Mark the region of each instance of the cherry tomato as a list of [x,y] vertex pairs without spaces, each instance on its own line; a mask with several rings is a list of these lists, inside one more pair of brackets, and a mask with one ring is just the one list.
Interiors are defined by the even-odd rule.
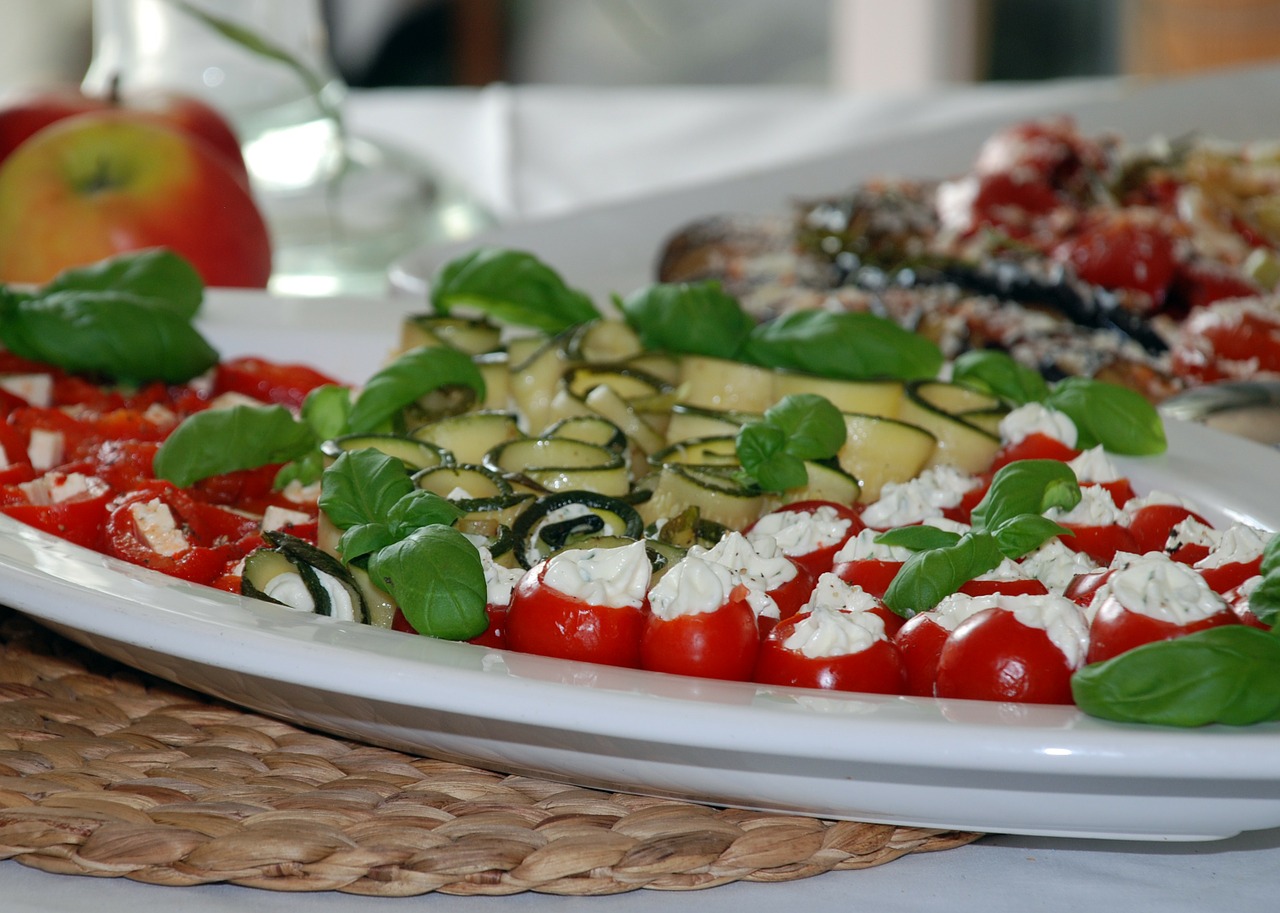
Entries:
[[1143,554],[1155,551],[1164,551],[1172,531],[1182,521],[1191,518],[1207,525],[1207,521],[1189,509],[1180,505],[1154,503],[1144,505],[1134,512],[1127,525],[1137,545],[1137,554]]
[[1239,624],[1239,619],[1228,606],[1200,620],[1181,625],[1129,610],[1113,596],[1107,596],[1100,604],[1090,625],[1089,644],[1086,662],[1093,663],[1105,660],[1147,643],[1179,637],[1201,630],[1228,624]]
[[713,611],[681,615],[669,620],[650,613],[644,628],[640,645],[641,667],[648,670],[715,679],[744,681],[750,679],[755,666],[760,640],[758,625],[754,613],[746,601],[746,588],[738,586],[723,605]]
[[1170,291],[1170,304],[1184,313],[1205,307],[1218,301],[1236,298],[1257,297],[1263,293],[1261,288],[1234,269],[1214,260],[1197,258],[1187,261],[1179,262],[1173,285]]
[[1092,602],[1095,595],[1115,571],[1111,568],[1102,567],[1085,573],[1076,575],[1064,590],[1064,596],[1082,607],[1087,608]]
[[1262,556],[1260,555],[1250,560],[1227,563],[1214,567],[1195,567],[1207,585],[1215,592],[1222,594],[1234,589],[1249,579],[1259,574]]
[[1250,606],[1250,597],[1253,586],[1246,582],[1230,590],[1223,594],[1224,600],[1243,624],[1265,630],[1270,630],[1271,626],[1263,622],[1255,615]]
[[1169,233],[1154,219],[1136,219],[1130,210],[1122,214],[1110,215],[1093,220],[1076,235],[1061,243],[1053,252],[1055,259],[1070,265],[1081,280],[1109,289],[1125,289],[1144,293],[1157,306],[1162,305],[1175,275],[1174,243]]
[[1072,704],[1070,681],[1073,670],[1066,656],[1051,640],[1044,629],[1023,625],[1008,609],[990,608],[981,610],[964,621],[948,637],[939,654],[935,691],[936,697],[1033,703]]
[[879,559],[856,559],[858,560],[838,562],[831,571],[849,584],[860,586],[863,590],[877,598],[882,598],[898,572],[902,566],[902,562]]
[[627,667],[639,667],[641,637],[647,615],[643,607],[612,607],[595,605],[555,589],[543,581],[548,564],[544,561],[525,573],[515,586],[506,619],[507,644],[512,649],[520,652]]
[[1103,146],[1094,140],[1081,136],[1072,118],[1060,117],[1016,124],[993,134],[983,143],[973,169],[979,174],[1002,173],[1016,174],[1026,181],[1034,180],[1053,188],[1073,193],[1085,188],[1108,165],[1108,156]]
[[1047,459],[1068,462],[1080,455],[1080,451],[1042,432],[1034,432],[1018,442],[1004,445],[997,453],[989,470],[992,474],[1010,463],[1025,459]]
[[785,620],[777,625],[761,643],[753,678],[758,683],[775,685],[887,694],[902,694],[905,688],[906,674],[902,657],[894,643],[886,639],[875,640],[869,647],[854,653],[814,658],[786,646],[786,642],[809,613],[804,613]]
[[1006,595],[1047,595],[1048,591],[1044,584],[1036,579],[982,579],[978,578],[964,583],[959,590],[963,594],[976,597],[999,594]]
[[768,596],[773,599],[779,610],[779,620],[788,618],[796,614],[807,602],[812,594],[815,583],[815,577],[804,565],[794,559],[789,559],[798,571],[790,580],[767,592]]
[[1058,521],[1066,528],[1071,531],[1072,535],[1061,535],[1060,540],[1067,548],[1087,555],[1098,564],[1103,566],[1111,564],[1117,552],[1137,553],[1138,547],[1133,535],[1128,528],[1117,524],[1102,526],[1088,526]]
[[298,408],[309,392],[317,387],[338,382],[308,366],[297,364],[283,364],[253,357],[243,357],[223,361],[215,370],[214,393],[236,392],[265,402]]
[[942,648],[950,633],[947,628],[938,622],[934,614],[926,612],[918,614],[907,620],[893,636],[903,660],[906,677],[905,694],[927,697],[933,697],[938,663]]
[[[821,574],[831,570],[834,557],[849,539],[856,535],[865,527],[856,508],[835,502],[818,500],[808,500],[789,503],[779,508],[765,517],[790,514],[811,515],[820,510],[833,514],[837,520],[848,522],[848,528],[836,542],[803,554],[786,554],[797,564],[803,567],[815,581]],[[747,536],[761,524],[759,520],[749,525],[743,532]]]

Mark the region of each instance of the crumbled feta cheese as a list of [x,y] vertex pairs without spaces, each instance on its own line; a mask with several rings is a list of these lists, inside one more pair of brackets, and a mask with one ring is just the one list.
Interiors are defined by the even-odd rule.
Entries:
[[107,484],[99,478],[78,473],[48,472],[38,478],[18,485],[26,496],[30,504],[44,506],[61,503],[83,496],[96,497],[105,494],[108,490]]
[[157,497],[144,502],[136,502],[130,505],[129,511],[137,531],[152,549],[163,556],[172,556],[186,550],[190,545],[184,534],[177,526],[170,508]]
[[61,432],[38,429],[31,430],[28,447],[28,459],[34,469],[38,471],[44,471],[52,468],[63,462],[65,447],[65,438]]
[[1040,434],[1058,441],[1069,447],[1075,448],[1078,438],[1078,431],[1073,421],[1066,414],[1034,402],[1018,407],[1007,414],[1001,421],[998,428],[1001,441],[1005,444],[1017,444],[1033,434]]
[[50,408],[52,404],[53,378],[49,373],[30,373],[0,376],[0,388],[26,402],[31,406],[39,408]]
[[261,522],[261,529],[265,531],[275,531],[283,529],[289,526],[296,526],[311,523],[314,518],[309,514],[280,507],[276,505],[268,505],[263,514]]

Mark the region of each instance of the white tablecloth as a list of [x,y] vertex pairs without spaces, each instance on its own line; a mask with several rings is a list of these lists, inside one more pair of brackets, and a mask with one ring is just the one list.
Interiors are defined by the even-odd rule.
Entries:
[[[794,90],[590,90],[496,87],[477,91],[397,90],[353,94],[349,110],[352,129],[418,151],[470,188],[506,223],[518,223],[769,169],[806,157],[836,152],[852,142],[910,126],[1013,112],[1116,92],[1114,84],[1089,82],[1025,87],[977,87],[908,98],[857,98]],[[8,913],[71,911],[122,913],[166,905],[191,913],[252,910],[327,913],[415,910],[531,913],[554,909],[612,913],[699,908],[704,913],[779,909],[997,911],[1159,910],[1163,913],[1225,909],[1240,912],[1276,910],[1280,893],[1280,829],[1209,843],[1130,843],[1026,837],[992,837],[960,849],[905,858],[881,867],[774,885],[734,884],[691,895],[643,891],[613,897],[569,899],[529,894],[503,898],[457,898],[444,895],[402,900],[371,900],[335,894],[289,895],[223,886],[166,890],[113,879],[47,875],[12,862],[0,863],[0,909]],[[1242,132],[1275,133],[1279,103],[1259,94],[1258,87],[1280,82],[1276,74],[1249,74],[1241,83],[1251,110],[1240,117]],[[1159,129],[1159,110],[1119,126],[1131,130]],[[1221,122],[1223,111],[1204,112]]]

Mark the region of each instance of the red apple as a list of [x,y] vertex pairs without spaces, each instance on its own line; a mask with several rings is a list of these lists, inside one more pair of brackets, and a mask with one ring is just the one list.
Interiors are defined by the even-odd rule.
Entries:
[[238,136],[225,118],[211,106],[189,95],[149,90],[124,96],[114,91],[105,96],[90,96],[71,86],[32,91],[11,101],[0,109],[0,164],[24,142],[40,130],[65,118],[87,112],[120,108],[145,112],[182,131],[201,137],[224,156],[247,185],[248,176]]
[[200,138],[157,122],[153,116],[122,108],[78,114],[46,127],[23,143],[0,167],[0,282],[44,283],[66,267],[90,263],[124,251],[166,246],[190,260],[209,286],[265,287],[271,271],[271,247],[266,223],[247,186],[221,156]]

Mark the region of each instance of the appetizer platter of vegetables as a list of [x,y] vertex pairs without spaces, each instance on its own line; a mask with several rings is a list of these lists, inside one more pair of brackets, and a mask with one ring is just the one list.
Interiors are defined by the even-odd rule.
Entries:
[[192,325],[203,291],[188,264],[157,250],[66,273],[42,289],[0,288],[1,512],[19,521],[128,563],[308,613],[498,650],[713,680],[925,698],[1077,705],[1085,714],[1123,722],[1180,726],[1263,724],[1280,718],[1280,549],[1268,531],[1243,523],[1214,525],[1177,491],[1137,490],[1112,458],[1154,456],[1166,449],[1165,429],[1149,400],[1127,388],[1079,377],[1051,382],[1001,352],[974,350],[949,363],[934,344],[868,312],[804,310],[758,324],[715,283],[655,285],[614,300],[610,317],[543,263],[517,250],[479,249],[445,266],[433,286],[430,312],[409,316],[386,364],[355,389],[314,368],[246,356],[222,360]]

